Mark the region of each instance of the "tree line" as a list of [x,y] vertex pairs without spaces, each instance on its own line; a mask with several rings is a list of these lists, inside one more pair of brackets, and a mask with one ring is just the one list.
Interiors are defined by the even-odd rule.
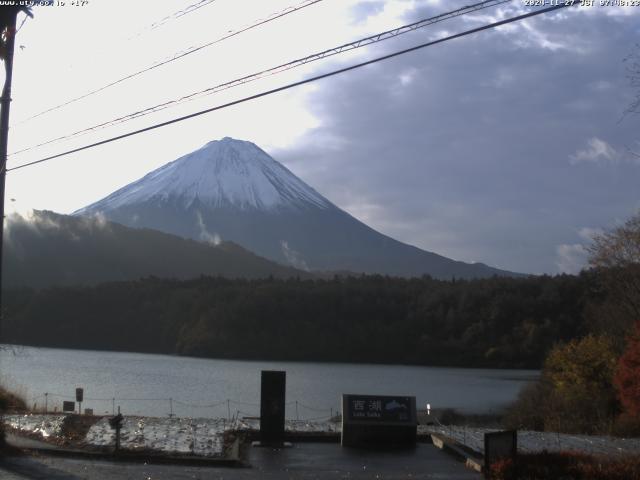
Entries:
[[585,333],[589,328],[587,307],[598,294],[596,274],[587,272],[577,276],[562,275],[521,278],[494,277],[489,279],[440,281],[428,277],[408,279],[379,276],[352,276],[329,279],[273,279],[237,280],[209,277],[185,281],[153,278],[81,287],[62,287],[39,290],[23,288],[6,291],[4,342],[53,347],[149,352],[220,358],[362,362],[512,368],[539,368],[550,349],[558,342],[568,341]]
[[427,277],[407,279],[377,275],[337,276],[331,279],[229,279],[205,276],[191,280],[174,280],[151,277],[140,280],[106,283],[97,286],[12,289],[6,292],[4,342],[53,347],[132,351],[220,358],[388,363],[505,368],[542,368],[540,379],[527,387],[505,417],[508,427],[574,432],[640,434],[640,213],[623,225],[596,237],[590,251],[591,268],[575,276],[570,275],[442,281]]
[[545,358],[540,379],[522,391],[517,402],[510,408],[506,420],[510,427],[583,433],[600,433],[626,435],[640,435],[640,211],[622,225],[596,236],[589,250],[592,273],[597,281],[585,313],[587,331],[568,342],[556,344]]

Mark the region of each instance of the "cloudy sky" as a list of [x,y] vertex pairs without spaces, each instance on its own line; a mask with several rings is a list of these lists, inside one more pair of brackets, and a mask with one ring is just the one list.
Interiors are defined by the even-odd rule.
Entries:
[[[618,224],[640,209],[640,156],[640,118],[623,114],[637,93],[629,82],[626,59],[640,44],[640,7],[574,7],[434,46],[377,64],[131,138],[7,174],[7,210],[48,209],[68,214],[211,140],[230,136],[255,142],[334,203],[381,232],[405,242],[461,261],[480,261],[506,270],[535,273],[577,272],[585,263],[584,247],[595,232]],[[18,32],[11,117],[10,153],[242,76],[373,34],[470,4],[469,0],[324,0],[34,119],[29,117],[196,46],[203,45],[301,2],[297,0],[177,0],[165,1],[67,0],[65,6],[37,7]],[[10,156],[9,168],[66,150],[531,10],[520,0],[516,0],[241,86],[191,101],[134,120]],[[202,7],[183,15],[193,5]]]

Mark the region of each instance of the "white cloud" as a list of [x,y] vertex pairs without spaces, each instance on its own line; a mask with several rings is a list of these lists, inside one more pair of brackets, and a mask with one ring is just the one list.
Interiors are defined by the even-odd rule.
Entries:
[[587,264],[587,251],[583,244],[561,244],[556,247],[556,264],[559,272],[562,273],[575,274],[580,272]]
[[506,69],[502,68],[498,70],[491,83],[497,88],[501,88],[511,84],[516,80],[515,75],[510,71]]
[[411,69],[406,70],[399,75],[399,81],[402,86],[406,86],[410,84],[414,81],[416,74],[417,70],[413,68]]
[[604,233],[601,228],[583,227],[578,229],[577,233],[581,243],[565,244],[556,245],[556,265],[560,273],[577,274],[588,265],[588,245],[592,243],[595,237]]
[[527,33],[525,40],[521,39],[520,41],[528,42],[541,48],[549,50],[553,52],[560,49],[570,50],[570,44],[566,40],[562,41],[558,38],[552,39],[548,32],[544,32],[535,27],[532,22],[524,20],[519,24]]
[[569,162],[573,165],[581,163],[614,163],[621,159],[622,155],[613,147],[605,141],[596,137],[593,137],[588,140],[586,148],[577,150],[576,153],[569,156]]
[[578,232],[579,237],[583,240],[587,242],[592,242],[595,237],[601,235],[604,231],[600,228],[582,227]]
[[407,87],[410,87],[418,76],[418,70],[415,68],[409,68],[400,72],[396,77],[396,81],[391,84],[390,93],[395,96],[404,96],[411,90]]

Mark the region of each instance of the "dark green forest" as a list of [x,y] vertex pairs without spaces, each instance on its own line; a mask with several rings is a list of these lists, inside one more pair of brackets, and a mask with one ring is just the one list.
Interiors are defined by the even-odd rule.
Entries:
[[59,287],[40,290],[16,289],[6,291],[6,316],[3,335],[5,342],[40,346],[162,353],[221,358],[400,363],[409,364],[511,368],[539,368],[548,352],[554,345],[583,335],[588,329],[588,313],[600,296],[596,273],[586,272],[578,276],[503,278],[463,281],[440,281],[429,278],[405,279],[380,276],[336,277],[330,280],[272,279],[244,280],[204,277],[193,280],[171,280],[152,278],[82,287]]
[[182,279],[195,278],[203,274],[228,278],[264,278],[270,276],[285,278],[296,276],[311,278],[312,274],[281,265],[258,256],[231,242],[224,242],[214,245],[187,239],[149,229],[131,228],[96,217],[75,217],[47,211],[34,211],[31,219],[13,215],[7,218],[3,258],[3,282],[6,287],[25,287],[43,288],[55,286],[94,285],[109,281],[122,281],[133,280],[152,275],[157,277]]

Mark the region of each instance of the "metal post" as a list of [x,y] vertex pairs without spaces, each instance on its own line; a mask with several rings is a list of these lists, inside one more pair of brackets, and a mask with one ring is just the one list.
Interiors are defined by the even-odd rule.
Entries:
[[[121,424],[119,421],[116,425],[115,429],[116,433],[115,444],[115,452],[118,453],[120,449],[120,442]],[[118,415],[120,415],[120,406],[118,406]]]
[[230,404],[230,400],[228,399],[227,399],[228,415],[228,419],[231,420]]
[[10,110],[12,76],[17,14],[19,10],[13,6],[14,10],[8,15],[9,21],[7,25],[7,34],[4,54],[6,55],[4,59],[6,75],[0,103],[1,112],[0,113],[0,334],[3,320],[4,305],[2,297],[2,264],[4,224],[4,209],[5,187],[6,167],[8,147],[9,114]]
[[172,418],[173,418],[174,414],[173,413],[173,403],[172,398],[169,399],[170,405],[170,412],[169,417]]
[[48,392],[45,392],[44,397],[45,395],[45,414],[48,413]]
[[112,398],[112,415],[115,415],[115,398]]
[[298,401],[295,402],[296,410],[296,420],[299,420],[298,405]]

